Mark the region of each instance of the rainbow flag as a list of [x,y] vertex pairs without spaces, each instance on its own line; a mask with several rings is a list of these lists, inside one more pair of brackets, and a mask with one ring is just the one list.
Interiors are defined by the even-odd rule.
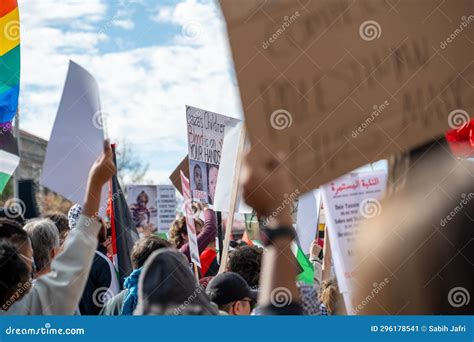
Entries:
[[0,125],[11,121],[17,112],[18,108],[19,87],[20,79],[20,29],[19,12],[17,0],[1,0],[0,3]]

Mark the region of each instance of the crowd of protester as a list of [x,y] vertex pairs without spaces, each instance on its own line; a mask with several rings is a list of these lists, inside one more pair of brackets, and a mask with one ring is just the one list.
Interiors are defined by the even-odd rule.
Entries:
[[[290,176],[276,159],[265,163],[254,158],[251,153],[246,156],[242,182],[245,199],[261,217],[269,218],[262,229],[264,248],[240,241],[233,242],[224,273],[217,274],[221,261],[215,247],[217,229],[216,213],[210,208],[198,208],[195,221],[198,247],[202,263],[197,278],[192,265],[185,217],[178,217],[170,228],[169,240],[150,234],[137,240],[130,254],[133,270],[121,285],[111,259],[109,235],[106,222],[98,216],[101,190],[116,171],[110,146],[106,143],[102,154],[91,168],[84,203],[72,206],[68,216],[60,213],[47,214],[40,218],[24,221],[22,216],[5,207],[0,213],[0,313],[4,315],[260,315],[287,314],[326,315],[347,314],[336,279],[331,277],[323,279],[321,248],[316,242],[312,244],[309,258],[314,268],[314,281],[312,285],[296,281],[299,270],[291,246],[296,237],[290,208],[286,207],[274,214],[287,195],[294,190]],[[473,194],[471,162],[454,158],[440,139],[397,159],[405,168],[401,174],[389,173],[390,190],[382,205],[383,214],[366,224],[361,240],[356,280],[360,286],[354,297],[355,303],[365,303],[359,312],[363,314],[472,314],[472,303],[457,309],[447,303],[449,290],[458,285],[473,291],[473,204],[468,201],[453,218],[440,228],[440,219],[449,216],[462,194]],[[387,277],[390,284],[372,301],[364,300],[375,284]],[[274,298],[282,288],[288,300],[283,304]]]

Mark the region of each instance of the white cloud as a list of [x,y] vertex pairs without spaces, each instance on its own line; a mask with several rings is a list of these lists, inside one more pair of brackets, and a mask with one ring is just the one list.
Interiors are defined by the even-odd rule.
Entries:
[[46,25],[65,24],[71,24],[71,21],[78,21],[86,23],[99,22],[106,13],[107,7],[103,0],[89,0],[85,4],[83,0],[63,0],[59,1],[55,0],[42,0],[40,1],[36,1],[20,2],[21,16],[22,24],[27,23],[32,28]]
[[[146,161],[151,163],[149,174],[161,180],[173,170],[162,166],[161,154],[165,151],[176,151],[177,160],[186,153],[186,131],[184,106],[188,104],[239,118],[241,109],[237,89],[229,72],[231,63],[222,20],[214,2],[209,1],[204,3],[193,0],[185,0],[174,6],[159,9],[154,18],[160,22],[178,26],[180,32],[171,45],[156,45],[123,51],[100,53],[100,44],[111,38],[108,31],[99,28],[112,20],[106,17],[107,4],[100,0],[92,0],[85,6],[78,6],[82,1],[62,0],[61,5],[54,9],[54,1],[34,2],[34,6],[29,7],[31,2],[26,2],[22,7],[22,92],[20,105],[23,115],[22,127],[45,138],[49,137],[60,98],[69,59],[73,59],[93,73],[99,82],[103,110],[111,115],[108,122],[111,139],[124,137],[133,142],[145,155],[157,157]],[[190,23],[196,23],[199,30],[195,36],[186,36]],[[140,36],[139,30],[133,34]]]
[[181,27],[181,35],[176,37],[176,42],[185,45],[193,44],[205,46],[214,46],[218,48],[225,48],[227,43],[223,31],[224,26],[222,20],[220,12],[213,2],[199,2],[195,0],[187,0],[181,2],[175,6],[169,6],[158,8],[157,12],[152,18],[158,22],[170,23]]
[[127,30],[133,29],[135,25],[134,26],[134,22],[130,19],[119,19],[111,21],[113,22],[113,26],[121,28]]

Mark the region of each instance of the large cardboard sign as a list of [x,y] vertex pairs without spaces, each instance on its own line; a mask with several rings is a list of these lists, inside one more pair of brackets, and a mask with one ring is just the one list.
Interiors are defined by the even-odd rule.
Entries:
[[473,115],[474,55],[474,2],[470,0],[458,0],[455,5],[443,0],[402,0],[398,1],[370,0],[267,1],[249,0],[243,1],[221,0],[221,6],[226,20],[247,127],[253,150],[262,159],[278,150],[285,152],[288,157],[285,163],[292,172],[300,192],[313,189],[366,163],[381,159],[388,155],[413,148],[438,136],[451,127],[455,127],[467,121]]
[[[375,172],[357,173],[352,173],[339,178],[321,187],[321,194],[325,211],[326,224],[327,224],[330,243],[339,288],[342,293],[350,293],[354,288],[353,282],[357,259],[355,252],[357,237],[360,230],[364,228],[359,224],[362,220],[372,218],[379,215],[383,209],[379,201],[382,197],[386,186],[387,176],[384,171],[373,171]],[[350,300],[346,303],[350,308]]]
[[182,170],[185,176],[189,179],[189,160],[187,154],[169,177],[170,180],[174,186],[182,196],[182,192],[181,183],[181,178],[180,174]]
[[186,105],[186,112],[188,135],[188,151],[190,180],[192,199],[199,202],[204,203],[214,204],[214,199],[222,153],[223,148],[226,123],[238,121],[226,116]]

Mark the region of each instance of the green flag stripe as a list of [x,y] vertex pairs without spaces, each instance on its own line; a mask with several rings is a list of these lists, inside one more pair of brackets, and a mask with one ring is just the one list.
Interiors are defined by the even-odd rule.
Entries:
[[8,179],[9,181],[11,175],[4,173],[0,172],[0,195],[3,191],[3,190],[8,182]]
[[293,253],[295,256],[302,270],[297,276],[297,280],[301,281],[307,284],[312,285],[314,282],[314,268],[310,260],[306,256],[296,242],[293,242],[292,249]]
[[0,92],[2,93],[7,90],[18,85],[20,80],[20,45],[10,51],[6,54],[0,57]]

